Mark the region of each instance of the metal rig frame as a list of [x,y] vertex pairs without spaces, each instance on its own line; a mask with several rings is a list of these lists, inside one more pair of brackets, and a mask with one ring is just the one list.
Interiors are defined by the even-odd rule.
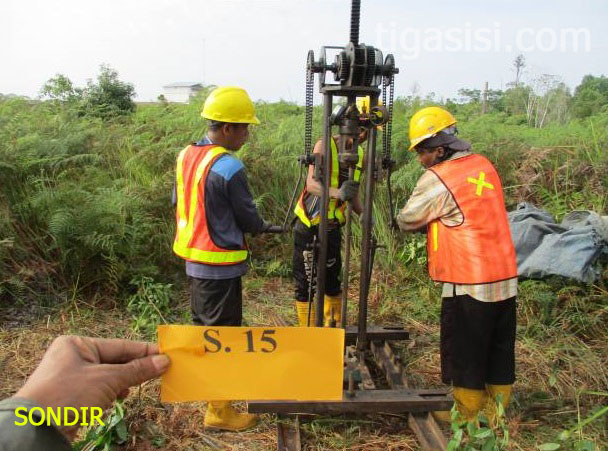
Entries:
[[[359,290],[358,321],[356,326],[346,326],[350,264],[351,228],[352,206],[348,203],[346,213],[342,291],[342,325],[346,331],[345,368],[345,389],[342,401],[333,402],[279,401],[256,401],[247,403],[249,412],[287,414],[336,414],[340,413],[409,412],[409,424],[416,434],[423,448],[431,450],[445,449],[446,441],[430,413],[435,410],[449,410],[453,402],[445,390],[409,389],[398,357],[392,350],[390,341],[408,339],[410,335],[401,327],[367,326],[367,305],[375,252],[379,246],[373,235],[373,203],[376,183],[386,176],[391,214],[393,213],[390,176],[394,163],[390,155],[394,85],[394,75],[399,72],[394,63],[394,57],[389,54],[384,61],[379,49],[359,43],[360,0],[352,0],[350,39],[345,47],[327,46],[321,48],[319,60],[315,61],[313,50],[309,51],[307,56],[305,155],[299,158],[304,166],[315,165],[315,179],[322,183],[319,232],[315,242],[316,272],[311,270],[309,302],[313,301],[313,286],[317,328],[323,326],[323,319],[328,237],[328,217],[330,173],[332,127],[339,127],[339,135],[353,140],[350,149],[345,146],[346,139],[338,140],[340,162],[349,166],[349,179],[352,179],[357,159],[358,138],[361,126],[368,129],[362,226],[361,271]],[[323,102],[323,161],[312,154],[312,104],[315,72],[318,76]],[[278,441],[280,450],[296,450],[301,448],[299,429],[289,431],[285,424],[278,422]],[[385,374],[390,390],[377,390],[365,360],[373,360]],[[368,97],[370,101],[368,114],[362,114],[356,107],[357,97]],[[377,125],[384,125],[383,142],[383,155],[377,154]],[[337,96],[347,98],[347,105],[332,113],[333,99]],[[334,62],[328,65],[327,48],[339,51]],[[333,73],[335,84],[326,83],[326,73]],[[384,105],[377,105],[382,93]],[[389,104],[385,102],[389,90]]]

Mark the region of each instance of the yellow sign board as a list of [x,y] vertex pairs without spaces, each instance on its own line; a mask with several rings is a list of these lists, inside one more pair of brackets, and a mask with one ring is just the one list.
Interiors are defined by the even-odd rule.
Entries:
[[157,327],[160,351],[171,357],[171,366],[161,379],[161,401],[168,402],[223,400],[288,400],[333,401],[342,399],[343,371],[344,329],[335,328],[299,327],[231,327],[175,325],[162,325]]

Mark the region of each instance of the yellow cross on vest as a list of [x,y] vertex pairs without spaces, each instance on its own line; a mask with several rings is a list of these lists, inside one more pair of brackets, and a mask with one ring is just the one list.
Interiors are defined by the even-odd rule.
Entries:
[[490,183],[485,181],[485,176],[486,176],[485,172],[481,171],[480,171],[479,175],[479,179],[471,178],[473,177],[468,177],[467,180],[470,183],[476,184],[477,185],[476,190],[476,195],[480,196],[482,195],[482,191],[484,187],[491,189],[495,189],[494,188],[493,184]]

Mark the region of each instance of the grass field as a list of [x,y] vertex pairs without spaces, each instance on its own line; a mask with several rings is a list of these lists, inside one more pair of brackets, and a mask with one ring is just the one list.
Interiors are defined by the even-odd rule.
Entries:
[[[182,265],[171,253],[174,216],[170,202],[175,154],[205,132],[198,115],[203,97],[189,105],[141,105],[130,117],[107,120],[82,116],[58,102],[31,103],[20,99],[0,100],[0,363],[0,397],[10,396],[30,373],[54,336],[67,333],[152,340],[158,322],[189,323],[189,305]],[[559,443],[563,449],[608,449],[608,274],[605,270],[597,284],[585,285],[559,279],[521,281],[518,307],[517,376],[514,400],[507,413],[511,449],[531,450],[542,444]],[[509,209],[524,199],[550,211],[559,221],[571,209],[590,209],[606,216],[608,193],[608,113],[536,130],[501,112],[482,116],[456,111],[461,135],[495,163],[501,175]],[[387,247],[378,254],[369,301],[370,321],[379,324],[403,324],[413,338],[400,349],[412,386],[441,386],[438,349],[440,289],[425,275],[425,237],[397,235],[390,230],[384,187],[380,188],[375,208],[377,237]],[[123,405],[128,438],[116,429],[97,433],[108,443],[126,438],[121,449],[272,449],[277,445],[273,417],[265,416],[259,428],[242,434],[210,434],[202,428],[204,405],[160,405],[157,381],[133,390]],[[304,114],[302,107],[286,103],[258,104],[261,125],[241,152],[259,208],[268,220],[281,222],[299,169],[295,157],[302,152]],[[252,238],[252,269],[245,279],[245,321],[250,325],[265,325],[274,313],[295,324],[290,276],[290,236],[263,236]],[[416,439],[406,427],[405,415],[316,418],[303,424],[305,449],[417,450]],[[398,206],[402,206],[421,172],[417,161],[406,153],[406,120],[419,103],[401,98],[396,104],[394,146],[399,169],[393,176]],[[354,226],[354,255],[358,259],[359,229]],[[357,312],[350,310],[352,324]]]

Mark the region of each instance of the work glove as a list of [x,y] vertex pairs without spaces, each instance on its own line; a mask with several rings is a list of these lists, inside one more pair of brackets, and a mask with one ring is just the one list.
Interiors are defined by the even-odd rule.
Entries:
[[357,195],[359,187],[359,183],[352,180],[346,180],[342,185],[339,190],[339,199],[342,201],[350,201]]
[[264,225],[261,231],[263,233],[284,233],[285,229],[281,226],[277,225],[272,225],[271,223],[265,222],[264,221]]
[[285,230],[282,226],[276,225],[271,225],[266,231],[266,233],[284,233],[285,231]]

